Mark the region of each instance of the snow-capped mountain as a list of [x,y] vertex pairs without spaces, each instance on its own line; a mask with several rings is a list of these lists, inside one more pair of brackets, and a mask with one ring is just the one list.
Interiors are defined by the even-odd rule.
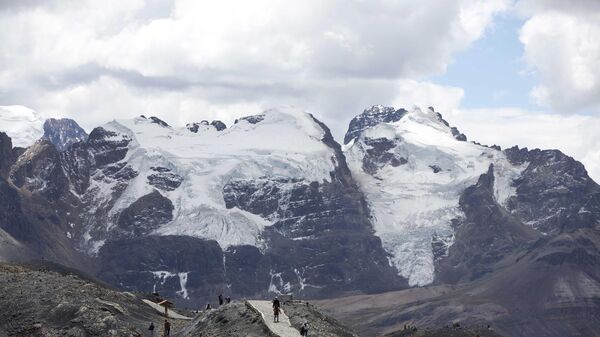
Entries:
[[[497,146],[486,146],[466,141],[466,136],[450,125],[433,108],[423,109],[416,107],[411,110],[374,106],[354,118],[346,135],[345,154],[354,178],[365,195],[372,215],[372,225],[390,256],[390,261],[409,282],[411,286],[423,286],[438,280],[450,281],[483,274],[510,252],[549,233],[556,234],[579,228],[597,228],[600,224],[600,187],[589,177],[581,164],[556,150],[529,150],[516,147],[503,151]],[[466,269],[459,268],[462,275],[456,275],[457,266],[470,259],[474,262]],[[491,239],[492,244],[487,247],[473,248]],[[489,214],[493,209],[498,214],[496,219]],[[479,185],[482,191],[471,190]],[[510,215],[500,216],[507,211]]]
[[[84,235],[88,240],[87,245],[96,253],[108,233],[118,230],[124,219],[120,214],[137,200],[158,190],[157,198],[164,200],[165,208],[172,209],[171,215],[151,227],[143,222],[140,234],[183,235],[216,240],[223,249],[242,244],[261,246],[260,237],[264,228],[277,222],[279,214],[272,214],[262,217],[235,206],[239,191],[235,187],[244,182],[260,182],[276,181],[284,194],[298,182],[304,181],[321,183],[331,179],[330,172],[334,171],[334,151],[322,142],[324,131],[306,113],[290,109],[268,110],[260,115],[241,119],[229,128],[221,131],[213,127],[191,131],[186,128],[177,129],[144,117],[111,122],[101,127],[114,139],[118,138],[127,143],[125,156],[111,165],[130,171],[126,187],[119,184],[123,181],[100,171],[92,173],[90,185],[82,196],[93,205],[88,214],[98,214],[98,208],[110,207],[106,210],[106,217],[90,219]],[[115,199],[115,189],[124,188]],[[278,200],[281,205],[286,200]]]
[[480,175],[486,173],[490,165],[494,164],[496,181],[494,193],[498,202],[503,205],[515,191],[512,184],[526,165],[511,165],[504,152],[465,141],[431,107],[423,110],[417,107],[410,110],[396,110],[390,107],[374,106],[353,119],[348,133],[345,153],[352,173],[366,197],[372,213],[375,232],[382,240],[385,248],[391,255],[390,260],[403,276],[409,280],[409,284],[422,286],[434,282],[435,259],[445,255],[454,241],[454,230],[452,224],[464,216],[459,206],[459,198],[466,188],[476,183]]
[[36,140],[43,136],[43,125],[44,121],[36,111],[23,106],[14,105],[16,106],[0,106],[0,130],[6,133],[12,140],[13,146],[24,147],[32,145]]

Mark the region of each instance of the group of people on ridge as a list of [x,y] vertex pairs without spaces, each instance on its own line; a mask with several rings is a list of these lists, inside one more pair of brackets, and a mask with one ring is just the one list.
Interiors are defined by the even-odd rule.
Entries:
[[[231,303],[231,298],[229,297],[223,297],[222,293],[218,295],[218,300],[219,306],[223,306],[222,305]],[[209,310],[213,309],[213,308],[210,303],[207,303],[205,310]]]

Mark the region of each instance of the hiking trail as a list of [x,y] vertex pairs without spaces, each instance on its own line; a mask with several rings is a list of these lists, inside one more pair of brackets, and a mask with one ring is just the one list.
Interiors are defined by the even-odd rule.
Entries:
[[272,333],[280,337],[297,337],[301,335],[298,330],[292,327],[288,317],[282,308],[279,315],[279,322],[274,324],[273,319],[273,310],[271,301],[257,300],[251,300],[247,303],[260,313],[265,323]]

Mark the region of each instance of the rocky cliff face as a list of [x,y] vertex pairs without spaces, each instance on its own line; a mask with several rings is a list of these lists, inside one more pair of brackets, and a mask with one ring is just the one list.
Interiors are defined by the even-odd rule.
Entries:
[[0,131],[0,177],[6,178],[9,172],[11,167],[14,163],[16,159],[14,153],[13,154],[12,140],[8,137],[6,133]]
[[600,220],[600,186],[589,177],[583,165],[579,162],[557,150],[542,150],[513,147],[505,151],[509,160],[516,165],[528,165],[519,178],[514,181],[516,195],[507,201],[507,209],[519,217],[522,221],[543,233],[554,234],[571,231],[580,228],[599,228]]
[[542,237],[541,233],[522,223],[515,216],[499,205],[494,196],[494,166],[490,165],[488,171],[480,176],[476,184],[467,188],[462,194],[459,201],[460,207],[465,216],[455,224],[455,242],[450,248],[447,256],[439,258],[436,266],[438,282],[447,283],[455,283],[472,281],[484,275],[501,269],[503,259],[526,247]]
[[53,144],[45,140],[39,140],[22,154],[13,165],[9,174],[10,181],[18,188],[32,194],[39,194],[47,201],[54,202],[63,197],[69,192],[69,184],[60,162],[60,157],[59,153]]
[[76,252],[68,239],[69,227],[69,216],[77,206],[77,201],[69,191],[69,185],[62,171],[58,154],[55,148],[48,141],[40,140],[25,151],[15,147],[9,152],[10,139],[4,138],[4,150],[0,155],[0,163],[12,163],[8,169],[4,169],[0,178],[0,251],[2,260],[19,261],[40,257],[62,261],[73,266],[80,268],[85,265],[84,258]]

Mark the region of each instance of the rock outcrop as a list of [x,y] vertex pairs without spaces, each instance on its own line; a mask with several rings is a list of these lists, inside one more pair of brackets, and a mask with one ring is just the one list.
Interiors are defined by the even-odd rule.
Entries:
[[75,143],[85,141],[88,135],[74,120],[66,118],[58,119],[51,118],[46,120],[43,126],[44,132],[43,138],[48,139],[56,148],[60,153],[66,150]]

